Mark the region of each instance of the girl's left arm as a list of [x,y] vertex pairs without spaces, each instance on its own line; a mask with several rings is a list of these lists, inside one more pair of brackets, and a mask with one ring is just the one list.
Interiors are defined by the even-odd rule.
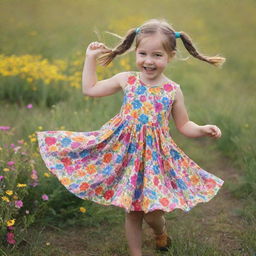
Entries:
[[184,136],[193,138],[194,137],[211,136],[209,137],[217,138],[221,137],[221,130],[215,125],[205,125],[201,126],[189,120],[188,114],[184,103],[184,97],[180,87],[177,87],[176,92],[175,100],[172,107],[172,114],[175,124],[176,127]]

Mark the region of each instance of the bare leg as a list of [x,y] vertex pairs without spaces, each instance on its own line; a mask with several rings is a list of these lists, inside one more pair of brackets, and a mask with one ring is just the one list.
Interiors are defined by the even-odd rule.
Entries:
[[155,210],[155,211],[144,214],[144,218],[146,222],[153,230],[155,235],[160,235],[164,233],[162,232],[166,232],[165,219],[164,215],[164,211],[160,210]]
[[128,241],[128,245],[130,250],[131,256],[142,256],[142,225],[144,212],[140,211],[132,211],[129,213],[124,213],[126,214],[125,223],[126,237]]

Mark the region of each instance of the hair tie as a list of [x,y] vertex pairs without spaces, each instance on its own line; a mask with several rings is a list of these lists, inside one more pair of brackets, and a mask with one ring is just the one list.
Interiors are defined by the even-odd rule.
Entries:
[[137,35],[141,30],[141,28],[139,27],[137,27],[135,32],[136,32]]
[[175,32],[175,38],[180,38],[181,36],[181,32]]

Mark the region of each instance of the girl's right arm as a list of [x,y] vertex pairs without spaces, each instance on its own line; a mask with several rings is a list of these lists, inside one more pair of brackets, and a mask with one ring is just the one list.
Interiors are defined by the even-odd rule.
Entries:
[[121,84],[125,76],[125,72],[117,74],[110,78],[105,80],[97,81],[96,67],[97,63],[96,60],[98,56],[102,54],[110,51],[103,43],[93,42],[88,46],[86,52],[86,56],[82,76],[82,88],[83,94],[88,96],[95,97],[101,97],[113,94],[122,89]]

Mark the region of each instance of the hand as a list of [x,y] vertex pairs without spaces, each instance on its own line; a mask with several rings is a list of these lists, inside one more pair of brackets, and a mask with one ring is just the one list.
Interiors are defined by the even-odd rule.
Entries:
[[103,43],[95,42],[93,42],[89,44],[86,51],[86,56],[89,57],[87,56],[91,56],[95,58],[96,58],[105,53],[110,52],[111,52],[111,49],[107,48]]
[[221,130],[215,125],[203,125],[205,126],[201,126],[201,131],[205,134],[203,135],[211,137],[216,138],[220,138],[221,136]]

